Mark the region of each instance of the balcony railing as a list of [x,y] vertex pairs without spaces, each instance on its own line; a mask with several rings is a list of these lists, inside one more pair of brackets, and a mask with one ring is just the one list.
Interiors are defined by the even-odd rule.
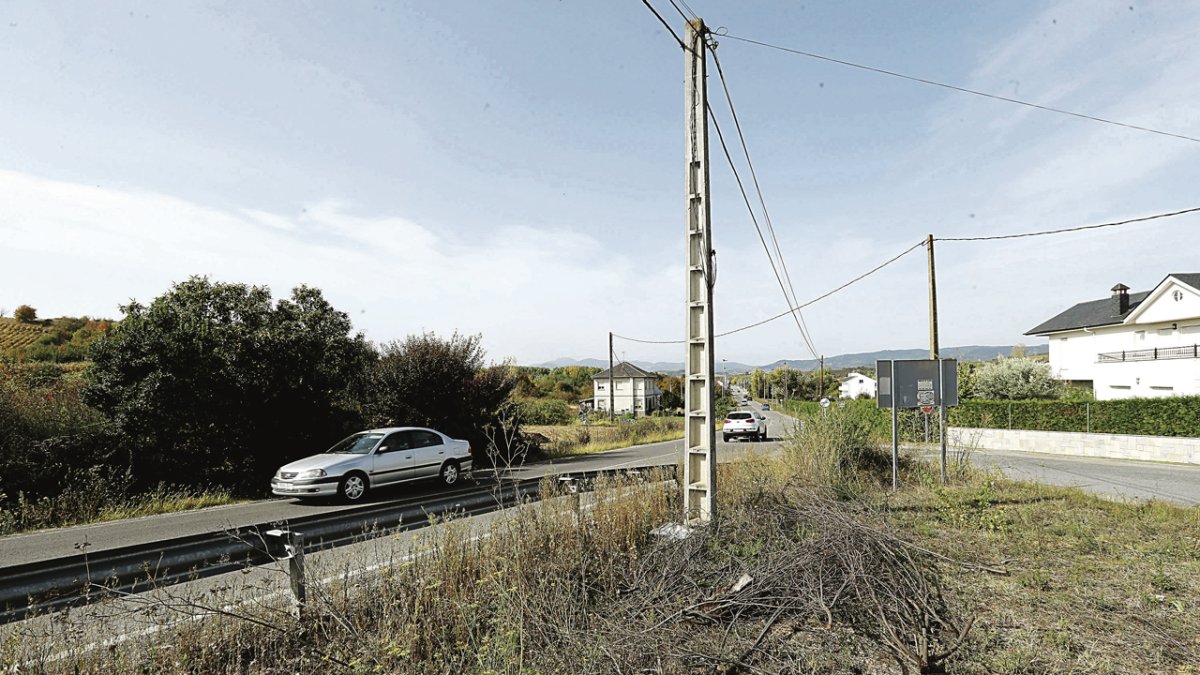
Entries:
[[1136,362],[1162,360],[1189,359],[1200,358],[1200,345],[1195,344],[1190,346],[1171,347],[1102,353],[1097,354],[1097,363],[1107,363]]

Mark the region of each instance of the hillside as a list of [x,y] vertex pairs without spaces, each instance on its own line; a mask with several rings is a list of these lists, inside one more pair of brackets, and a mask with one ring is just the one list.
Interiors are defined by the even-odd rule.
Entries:
[[[920,359],[928,357],[928,349],[902,349],[826,356],[824,366],[831,370],[861,367],[874,367],[876,361],[882,359]],[[945,358],[954,358],[960,361],[986,361],[1009,356],[1012,351],[1012,346],[969,345],[943,348],[942,353]],[[807,371],[817,370],[820,364],[814,359],[789,360],[785,359],[764,365],[756,366],[735,362],[716,363],[718,372],[745,373],[756,368],[769,371],[782,367],[787,367]],[[576,359],[563,357],[536,366],[552,368],[577,365],[607,368],[609,362],[596,359]],[[682,362],[649,362],[633,360],[633,364],[648,371],[664,373],[682,372]],[[1025,349],[1027,355],[1045,354],[1048,350],[1048,345],[1029,345]]]
[[0,354],[10,349],[23,347],[34,343],[42,335],[46,332],[46,327],[40,322],[29,324],[20,322],[11,318],[0,318]]

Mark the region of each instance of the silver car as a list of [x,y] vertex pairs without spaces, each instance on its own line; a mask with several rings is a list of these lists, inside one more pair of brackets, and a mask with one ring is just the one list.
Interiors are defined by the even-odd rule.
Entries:
[[290,463],[280,468],[271,481],[272,493],[279,496],[306,498],[337,496],[349,502],[361,501],[370,490],[382,486],[436,477],[445,485],[454,485],[473,467],[472,449],[467,441],[451,438],[433,429],[416,427],[395,427],[359,432],[344,439],[325,452]]

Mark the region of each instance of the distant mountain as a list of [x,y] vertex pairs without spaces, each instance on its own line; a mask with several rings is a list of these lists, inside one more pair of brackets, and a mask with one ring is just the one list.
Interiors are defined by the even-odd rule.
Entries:
[[[838,369],[861,367],[874,367],[877,360],[894,359],[919,359],[928,358],[929,349],[903,349],[838,355],[825,357],[825,368]],[[985,346],[973,345],[969,346],[942,348],[942,356],[966,362],[971,361],[987,361],[1012,355],[1012,346]],[[773,370],[780,367],[788,367],[801,370],[816,370],[819,366],[819,361],[814,359],[803,360],[782,360],[760,367],[764,370]],[[1025,347],[1027,355],[1044,354],[1048,352],[1048,345],[1037,345]]]
[[[903,349],[838,355],[825,357],[825,368],[840,369],[862,367],[874,367],[876,361],[883,359],[920,359],[928,357],[928,349]],[[963,361],[986,361],[1009,356],[1013,346],[988,346],[973,345],[958,347],[946,347],[941,350],[944,358],[953,358]],[[720,362],[716,364],[718,373],[725,372],[732,374],[749,372],[757,368],[768,371],[783,367],[809,371],[818,369],[819,361],[812,359],[780,360],[766,365],[754,366],[736,362]],[[604,369],[608,367],[608,360],[590,359],[580,360],[564,357],[536,365],[540,367],[553,368],[569,366],[590,366]],[[648,362],[634,360],[633,364],[647,371],[666,373],[677,373],[683,370],[683,362]],[[1048,345],[1033,345],[1025,348],[1028,355],[1048,353]]]

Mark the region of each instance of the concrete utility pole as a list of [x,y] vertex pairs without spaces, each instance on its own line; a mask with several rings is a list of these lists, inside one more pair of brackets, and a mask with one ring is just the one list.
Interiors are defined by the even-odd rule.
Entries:
[[613,370],[614,366],[613,359],[614,352],[613,345],[613,334],[610,330],[609,335],[609,376],[608,380],[609,396],[609,413],[610,421],[615,421],[615,403],[614,380],[614,375]]
[[686,296],[685,415],[684,473],[683,490],[684,521],[689,524],[704,524],[716,518],[716,434],[714,417],[713,288],[709,175],[709,153],[707,117],[706,38],[707,30],[701,18],[687,22],[685,45],[685,182],[687,203]]
[[940,459],[941,481],[944,485],[947,481],[947,442],[945,430],[946,416],[944,400],[944,382],[945,376],[940,358],[938,326],[936,279],[934,251],[934,235],[928,234],[926,242],[928,266],[930,317],[930,360],[938,360],[939,374],[939,404],[938,409],[939,419]]

